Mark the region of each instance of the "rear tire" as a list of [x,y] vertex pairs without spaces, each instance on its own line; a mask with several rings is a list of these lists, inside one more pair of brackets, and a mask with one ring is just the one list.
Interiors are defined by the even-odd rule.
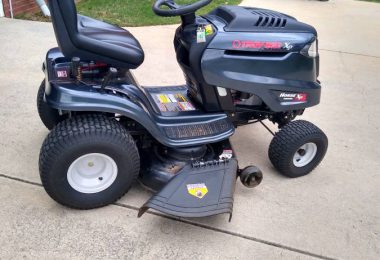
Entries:
[[68,207],[79,209],[89,209],[101,207],[114,202],[120,198],[127,192],[138,175],[140,168],[140,161],[138,151],[134,141],[127,131],[116,120],[108,118],[102,115],[92,114],[78,116],[62,121],[49,134],[42,145],[39,162],[40,176],[46,192],[57,202]]
[[327,151],[328,145],[328,138],[318,127],[307,121],[299,120],[290,122],[283,127],[274,137],[270,145],[268,154],[270,160],[276,169],[282,174],[288,177],[293,178],[300,177],[308,174],[315,168],[316,168],[323,159]]
[[59,115],[58,110],[51,108],[47,103],[44,98],[45,94],[45,80],[43,80],[39,88],[37,95],[37,107],[40,118],[44,125],[50,130],[54,128],[59,122],[63,120],[62,116]]

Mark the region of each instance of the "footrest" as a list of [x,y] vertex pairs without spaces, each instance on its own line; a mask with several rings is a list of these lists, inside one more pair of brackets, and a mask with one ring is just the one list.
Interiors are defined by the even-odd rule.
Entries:
[[192,100],[188,93],[188,88],[185,86],[174,86],[170,87],[144,87],[145,92],[151,106],[155,112],[151,114],[154,118],[154,123],[159,129],[159,135],[163,135],[165,138],[158,138],[164,144],[171,147],[178,146],[184,147],[217,142],[228,138],[235,132],[235,127],[226,113],[222,111],[210,113],[203,110],[201,106]]
[[226,213],[230,214],[231,220],[233,208],[233,196],[235,189],[236,179],[238,164],[236,159],[232,159],[218,164],[208,165],[204,167],[196,168],[189,166],[186,167],[175,177],[159,192],[147,201],[139,210],[138,217],[141,217],[149,208],[154,209],[167,214],[182,217],[202,217]]

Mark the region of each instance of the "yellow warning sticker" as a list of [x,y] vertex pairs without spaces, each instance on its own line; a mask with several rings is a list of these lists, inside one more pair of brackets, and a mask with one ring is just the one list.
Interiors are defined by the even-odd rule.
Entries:
[[197,109],[194,106],[191,102],[187,100],[186,95],[184,95],[180,93],[159,93],[161,94],[156,94],[152,96],[155,102],[159,108],[161,112],[174,112],[189,111],[193,111]]
[[199,184],[189,184],[187,185],[187,189],[189,194],[200,199],[201,199],[208,193],[208,189],[206,185],[203,183]]
[[179,99],[180,102],[187,102],[186,98],[181,94],[177,94],[176,96],[178,100]]
[[205,26],[205,30],[206,36],[210,35],[214,33],[213,28],[211,24],[209,24]]
[[162,95],[158,95],[159,99],[161,103],[167,103],[171,102],[169,97],[167,95],[161,94]]

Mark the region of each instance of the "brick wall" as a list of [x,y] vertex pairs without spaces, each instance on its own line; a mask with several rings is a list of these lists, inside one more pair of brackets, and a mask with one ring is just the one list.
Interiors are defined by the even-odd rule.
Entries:
[[[39,7],[38,6],[34,0],[12,0],[13,12],[14,16],[15,15],[22,13],[35,12],[39,11]],[[10,17],[10,13],[9,2],[8,0],[1,0],[3,3],[4,12],[6,17]]]

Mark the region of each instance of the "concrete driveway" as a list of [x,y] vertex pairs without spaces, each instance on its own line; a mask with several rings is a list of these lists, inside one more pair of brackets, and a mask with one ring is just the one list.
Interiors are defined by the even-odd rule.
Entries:
[[[380,4],[347,0],[332,0],[328,2],[293,0],[246,0],[243,4],[279,10],[316,26],[320,34],[321,74],[324,89],[321,104],[307,111],[303,118],[312,121],[325,130],[330,140],[330,148],[324,161],[313,174],[299,179],[287,179],[276,173],[267,157],[267,149],[272,136],[258,125],[241,127],[232,139],[238,153],[241,166],[256,164],[266,173],[263,183],[254,190],[247,190],[239,183],[236,188],[234,216],[230,224],[226,215],[195,220],[176,219],[155,213],[146,214],[140,219],[136,219],[137,209],[152,195],[137,185],[115,205],[91,211],[78,211],[65,208],[52,201],[41,187],[37,164],[40,145],[48,132],[39,121],[35,103],[37,89],[43,77],[41,65],[47,49],[56,45],[51,24],[5,19],[0,19],[0,253],[0,259],[24,258],[53,259],[107,259],[114,258],[136,259],[301,259],[380,259],[380,130],[380,50],[379,46]],[[143,85],[160,85],[181,84],[184,80],[175,60],[172,44],[174,26],[130,28],[144,47],[147,55],[146,62],[135,72]]]

